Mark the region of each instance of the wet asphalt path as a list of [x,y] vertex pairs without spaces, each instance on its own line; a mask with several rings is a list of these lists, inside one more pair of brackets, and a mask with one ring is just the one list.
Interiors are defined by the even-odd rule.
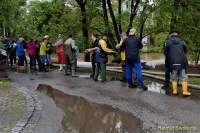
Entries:
[[[131,90],[125,87],[122,83],[118,81],[114,81],[103,83],[95,82],[89,79],[79,78],[73,78],[65,76],[62,72],[54,71],[50,73],[26,74],[10,73],[10,77],[13,82],[26,87],[30,89],[30,91],[35,91],[39,84],[44,84],[49,85],[56,89],[60,90],[65,93],[71,95],[80,96],[90,101],[97,103],[110,105],[123,111],[130,112],[134,116],[138,118],[142,121],[143,132],[150,132],[155,133],[164,132],[159,129],[164,128],[173,128],[173,126],[177,126],[181,127],[183,126],[188,127],[192,127],[198,131],[176,131],[178,133],[193,132],[200,133],[200,99],[195,97],[188,97],[184,98],[181,96],[168,96],[152,92],[139,92],[133,89]],[[163,131],[166,132],[175,132],[175,131]],[[48,102],[49,106],[53,103],[49,103]],[[55,120],[57,117],[55,114]],[[48,106],[46,106],[47,111]]]

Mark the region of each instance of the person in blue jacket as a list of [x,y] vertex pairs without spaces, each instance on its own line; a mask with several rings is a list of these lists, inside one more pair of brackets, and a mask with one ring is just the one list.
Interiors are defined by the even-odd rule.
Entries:
[[130,29],[128,38],[123,42],[121,48],[120,46],[121,51],[124,51],[125,49],[126,65],[126,78],[128,83],[128,87],[131,88],[133,88],[133,84],[132,79],[133,68],[134,68],[136,72],[136,76],[137,88],[140,89],[147,90],[147,86],[146,88],[143,83],[142,70],[140,58],[139,53],[140,53],[140,49],[143,47],[141,41],[137,36],[136,38],[136,30],[134,29]]
[[25,53],[24,48],[23,39],[24,38],[20,37],[16,44],[16,55],[18,59],[18,66],[24,66],[24,61]]

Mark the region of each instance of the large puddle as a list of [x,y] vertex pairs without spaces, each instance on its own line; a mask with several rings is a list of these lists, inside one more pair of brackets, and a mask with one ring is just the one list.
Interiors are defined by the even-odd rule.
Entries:
[[121,111],[110,106],[101,104],[97,104],[89,101],[81,97],[74,96],[68,95],[58,90],[52,88],[52,87],[44,85],[39,85],[38,90],[43,93],[44,93],[52,98],[58,107],[62,109],[64,113],[64,117],[62,121],[63,128],[64,132],[71,133],[141,133],[142,131],[142,122],[131,114],[126,112]]

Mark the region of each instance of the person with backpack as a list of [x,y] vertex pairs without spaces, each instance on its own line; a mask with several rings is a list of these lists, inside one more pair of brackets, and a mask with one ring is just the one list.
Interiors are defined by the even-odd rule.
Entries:
[[130,29],[128,38],[124,41],[123,42],[121,47],[120,48],[121,51],[124,51],[125,49],[126,65],[126,78],[128,83],[128,87],[131,88],[135,87],[134,86],[132,80],[133,68],[135,69],[136,75],[137,86],[138,90],[144,89],[142,90],[147,90],[147,87],[143,85],[142,68],[140,58],[139,52],[140,54],[140,50],[143,47],[141,41],[136,35],[136,31],[133,27],[132,29]]
[[65,75],[69,75],[71,71],[71,76],[75,76],[76,62],[76,48],[75,41],[72,37],[72,35],[69,35],[69,38],[65,41],[64,46],[65,44]]
[[186,44],[183,40],[179,35],[179,32],[175,30],[177,29],[172,29],[169,34],[170,34],[170,36],[166,43],[165,50],[166,57],[168,60],[167,64],[168,63],[169,63],[170,69],[172,72],[172,93],[173,95],[177,95],[178,93],[177,89],[177,85],[178,79],[182,84],[182,90],[183,96],[190,96],[191,94],[192,93],[188,91],[188,78],[187,74],[188,62],[186,54],[187,54],[187,49]]
[[96,63],[95,70],[94,81],[98,81],[98,77],[100,73],[101,81],[101,82],[105,82],[106,80],[106,66],[108,59],[108,54],[112,54],[115,53],[112,49],[108,48],[108,34],[109,33],[105,32],[102,34],[102,38],[101,38],[98,43],[98,47],[93,48],[89,49],[86,49],[86,52],[91,52],[95,51],[96,55]]

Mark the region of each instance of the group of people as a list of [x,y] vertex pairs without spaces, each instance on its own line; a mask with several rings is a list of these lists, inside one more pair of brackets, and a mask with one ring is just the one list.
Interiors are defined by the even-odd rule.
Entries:
[[[182,38],[179,35],[178,31],[172,29],[169,34],[169,36],[166,41],[164,49],[164,53],[166,57],[165,66],[165,88],[167,93],[169,93],[170,85],[170,76],[172,81],[172,94],[178,95],[177,86],[179,80],[182,84],[183,96],[189,96],[192,94],[188,90],[188,79],[187,72],[188,62],[186,54],[187,54],[187,50],[186,45]],[[140,51],[143,46],[141,42],[141,39],[136,36],[136,30],[133,28],[127,33],[124,32],[120,34],[121,39],[120,44],[116,44],[116,49],[119,49],[120,51],[122,70],[122,81],[126,81],[128,83],[128,87],[131,88],[136,87],[140,90],[147,90],[147,88],[143,82],[142,69],[140,57]],[[100,78],[101,82],[106,81],[106,64],[108,60],[107,55],[115,53],[114,50],[108,48],[108,33],[102,33],[102,38],[98,39],[96,33],[92,33],[91,37],[93,43],[91,48],[85,50],[85,52],[92,53],[92,72],[93,70],[92,76],[95,82],[98,80],[98,76],[100,73]],[[134,68],[135,80],[135,84],[132,80],[133,70]]]
[[[16,40],[11,38],[5,37],[1,37],[0,41],[5,47],[6,52],[7,50],[8,60],[11,68],[14,68],[14,64],[18,65],[17,66],[17,69],[20,70],[25,68],[25,66],[28,66],[27,56],[29,57],[30,71],[35,71],[39,70],[41,72],[45,72],[49,71],[49,70],[52,65],[51,56],[54,46],[56,49],[57,56],[58,58],[58,62],[60,66],[59,70],[62,71],[63,69],[63,65],[66,65],[65,74],[69,74],[71,71],[73,76],[75,74],[76,64],[77,58],[78,48],[75,44],[75,42],[72,38],[71,34],[68,39],[64,42],[64,40],[62,34],[59,34],[55,44],[50,43],[50,37],[46,34],[41,41],[35,40],[31,38],[28,42],[28,43],[25,42],[23,37],[20,37]],[[37,66],[38,63],[38,68]]]
[[[39,71],[43,71],[46,72],[51,65],[51,55],[52,47],[56,47],[56,51],[58,59],[59,69],[60,71],[64,70],[66,75],[70,75],[75,76],[76,67],[77,63],[77,58],[79,51],[78,47],[76,46],[75,41],[70,34],[69,37],[65,42],[62,35],[63,34],[59,34],[57,39],[55,43],[51,44],[49,41],[49,35],[44,36],[42,41],[40,42],[31,38],[26,47],[23,37],[20,37],[16,42],[12,39],[1,39],[2,43],[6,44],[8,46],[7,49],[9,55],[11,68],[14,62],[15,64],[18,59],[18,66],[24,66],[24,62],[27,66],[27,61],[26,56],[25,49],[27,49],[27,53],[30,59],[30,70],[37,70],[36,63],[38,64]],[[182,84],[183,95],[188,96],[192,94],[188,90],[188,79],[187,72],[188,62],[186,54],[187,50],[185,42],[181,38],[176,30],[171,30],[168,38],[165,43],[164,52],[166,58],[165,65],[165,86],[168,93],[170,86],[170,78],[172,81],[172,94],[178,95],[177,86],[179,80]],[[137,87],[138,90],[147,90],[147,88],[143,82],[142,69],[140,55],[140,51],[143,46],[141,42],[141,39],[136,36],[136,30],[133,28],[127,33],[124,32],[120,34],[121,39],[120,43],[116,45],[116,49],[120,51],[122,70],[122,80],[127,82],[129,88]],[[117,53],[112,49],[108,48],[108,33],[106,32],[102,33],[102,37],[98,39],[97,35],[94,31],[91,35],[92,43],[92,47],[84,51],[87,53],[91,53],[92,73],[91,77],[96,81],[100,80],[102,82],[106,82],[106,66],[108,59],[108,55]],[[132,79],[133,74],[133,70],[134,69],[135,81],[134,83]],[[65,65],[65,67],[62,66]]]
[[29,43],[26,43],[23,37],[19,37],[17,40],[10,38],[6,37],[1,39],[1,41],[5,46],[6,52],[7,50],[8,59],[10,66],[10,68],[14,68],[14,64],[18,65],[17,66],[17,69],[22,69],[26,68],[23,66],[28,66],[28,63],[26,55],[28,55],[30,62],[30,70],[32,71],[36,71],[37,69],[36,64],[38,64],[38,70],[41,71],[47,71],[47,67],[50,67],[51,63],[51,45],[49,42],[49,36],[46,35],[40,43],[38,40],[31,39],[27,42]]
[[[142,68],[140,59],[139,52],[142,47],[142,45],[141,40],[137,37],[136,36],[136,30],[134,29],[130,29],[129,34],[124,33],[120,34],[121,38],[121,41],[119,45],[118,43],[115,47],[121,51],[121,61],[123,73],[123,80],[128,82],[128,87],[131,88],[136,87],[140,90],[147,90],[147,88],[144,84],[143,81],[142,72]],[[94,80],[96,81],[98,80],[98,76],[100,73],[101,82],[107,81],[106,80],[106,64],[108,60],[107,54],[115,54],[117,53],[113,50],[108,48],[108,32],[107,34],[106,32],[102,34],[102,38],[98,40],[96,34],[97,33],[92,33],[93,47],[85,50],[85,52],[92,52],[92,67],[93,73],[92,75]],[[135,69],[136,79],[136,84],[134,84],[132,80],[133,68]]]

